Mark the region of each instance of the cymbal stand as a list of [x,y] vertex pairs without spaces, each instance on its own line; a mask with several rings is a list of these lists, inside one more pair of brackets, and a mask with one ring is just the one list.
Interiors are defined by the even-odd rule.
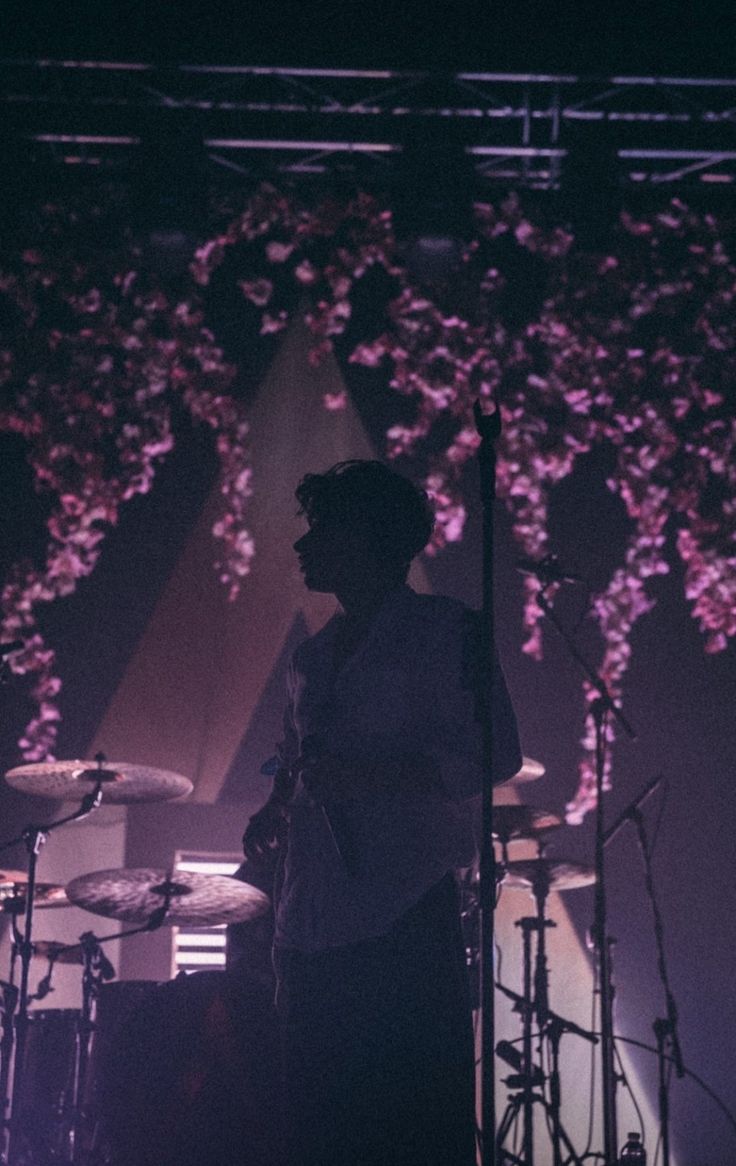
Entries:
[[535,970],[535,986],[534,1009],[542,1038],[549,1042],[550,1050],[549,1098],[546,1108],[550,1121],[553,1152],[553,1166],[563,1166],[562,1146],[564,1142],[568,1155],[567,1161],[580,1162],[561,1123],[561,1094],[559,1060],[559,1047],[562,1035],[569,1026],[560,1018],[551,1013],[549,1007],[549,978],[546,951],[546,928],[556,926],[554,921],[547,919],[545,911],[549,888],[548,875],[540,868],[533,885],[533,892],[537,907],[536,925],[537,939],[537,956]]
[[0,847],[0,851],[24,843],[28,856],[28,878],[25,890],[25,905],[24,926],[19,945],[19,953],[21,970],[15,1027],[15,1044],[9,1121],[6,1121],[8,1138],[6,1159],[8,1166],[13,1166],[18,1160],[16,1152],[16,1133],[22,1104],[25,1052],[29,1020],[28,1008],[30,967],[33,954],[32,935],[34,901],[38,858],[41,850],[51,832],[71,822],[83,819],[99,807],[102,799],[103,782],[99,779],[90,793],[86,794],[77,810],[61,819],[42,825],[30,825],[16,838]]
[[71,1163],[80,1162],[80,1148],[83,1155],[84,1150],[81,1146],[85,1115],[84,1108],[91,1039],[95,1025],[96,1006],[101,982],[115,978],[115,969],[102,951],[101,944],[92,932],[85,932],[80,937],[84,964],[82,983],[82,1006],[72,1096],[72,1119],[70,1133]]
[[[541,1103],[549,1120],[553,1152],[553,1166],[563,1166],[563,1161],[581,1166],[581,1162],[561,1122],[561,1097],[559,1059],[559,1045],[564,1032],[569,1031],[597,1043],[593,1035],[560,1017],[549,1009],[549,982],[546,949],[546,930],[556,926],[553,920],[547,919],[545,909],[549,889],[548,876],[541,869],[532,888],[537,914],[515,921],[523,933],[523,996],[519,997],[506,988],[501,989],[514,1000],[516,1009],[521,1013],[523,1025],[522,1052],[519,1076],[509,1079],[515,1084],[519,1082],[522,1087],[520,1093],[512,1097],[499,1129],[497,1144],[499,1155],[503,1153],[509,1162],[509,1153],[503,1150],[503,1142],[520,1107],[523,1114],[523,1155],[521,1159],[510,1159],[526,1166],[534,1166],[533,1106]],[[535,1092],[536,1085],[544,1089],[546,1079],[540,1067],[534,1064],[532,1050],[534,1017],[536,1017],[541,1041],[547,1039],[550,1047],[549,1101],[542,1091]],[[537,938],[532,989],[531,934],[536,933]],[[563,1146],[567,1156],[563,1160]]]
[[611,939],[607,934],[607,905],[604,852],[605,838],[603,804],[608,718],[612,714],[631,739],[636,739],[636,733],[610,694],[605,683],[581,653],[572,637],[557,616],[546,594],[551,584],[546,583],[537,594],[537,603],[564,641],[569,652],[581,669],[597,696],[590,704],[589,711],[594,720],[596,769],[595,914],[592,935],[596,950],[600,985],[601,1037],[601,1078],[603,1121],[603,1152],[604,1166],[616,1166],[618,1155],[618,1140],[616,1106],[616,1084],[613,1015],[614,992],[612,974]]

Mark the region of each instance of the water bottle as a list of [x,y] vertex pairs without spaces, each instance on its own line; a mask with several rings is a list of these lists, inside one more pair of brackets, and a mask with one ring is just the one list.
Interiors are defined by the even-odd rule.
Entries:
[[641,1135],[637,1132],[630,1132],[627,1137],[627,1140],[621,1151],[619,1162],[620,1166],[646,1166],[646,1151],[641,1139]]

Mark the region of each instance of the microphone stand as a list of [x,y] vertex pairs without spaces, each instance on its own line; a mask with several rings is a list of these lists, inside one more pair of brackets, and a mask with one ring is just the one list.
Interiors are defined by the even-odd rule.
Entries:
[[667,1018],[657,1018],[653,1025],[657,1046],[659,1077],[658,1101],[662,1151],[662,1166],[670,1166],[669,1095],[669,1085],[667,1069],[667,1044],[671,1047],[672,1059],[678,1079],[685,1075],[677,1028],[678,1013],[674,998],[671,991],[665,958],[662,920],[654,886],[650,852],[643,817],[639,808],[636,804],[629,812],[629,816],[634,823],[636,828],[645,871],[645,883],[652,907],[658,959],[658,970],[664,990]]
[[607,908],[604,853],[605,839],[603,799],[608,716],[613,715],[631,739],[636,739],[636,734],[620,708],[613,700],[604,682],[580,652],[567,630],[558,618],[545,593],[550,583],[542,584],[537,598],[539,606],[560,635],[569,651],[598,695],[591,703],[589,711],[594,720],[595,734],[596,781],[595,894],[595,918],[592,931],[598,962],[601,1021],[601,1051],[604,1157],[604,1166],[616,1166],[618,1149],[616,1102],[616,1078],[614,1056],[613,1008],[614,994],[611,946],[613,941],[607,934]]
[[494,570],[494,505],[496,497],[496,456],[495,443],[501,433],[501,413],[497,404],[493,413],[484,414],[477,400],[473,411],[476,428],[481,440],[478,457],[482,514],[482,658],[486,667],[481,721],[483,732],[484,758],[482,800],[482,818],[479,875],[481,1050],[481,1166],[496,1166],[496,1121],[494,1061],[495,1049],[495,1015],[493,958],[496,885],[496,864],[493,840],[493,798],[492,794],[494,750],[491,712],[492,708],[495,649]]

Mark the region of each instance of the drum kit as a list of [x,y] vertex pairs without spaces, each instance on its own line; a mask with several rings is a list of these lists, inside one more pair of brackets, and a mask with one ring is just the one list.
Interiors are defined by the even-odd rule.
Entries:
[[[204,927],[247,922],[267,912],[271,899],[255,886],[227,876],[144,868],[96,871],[73,879],[66,887],[36,880],[38,854],[51,831],[88,815],[102,803],[126,804],[186,798],[193,788],[189,779],[164,770],[125,763],[110,763],[100,754],[93,765],[80,760],[21,765],[5,774],[9,785],[23,793],[56,801],[81,803],[75,812],[42,826],[31,825],[2,849],[24,843],[28,854],[28,870],[0,870],[0,910],[9,916],[13,942],[8,981],[0,981],[0,1103],[3,1107],[0,1134],[0,1162],[5,1166],[29,1166],[105,1162],[104,1153],[93,1154],[94,1094],[95,1043],[105,1036],[98,1032],[97,1008],[102,989],[116,974],[102,947],[106,942],[166,925]],[[34,911],[75,906],[134,926],[100,938],[87,931],[75,943],[33,938]],[[30,1005],[49,993],[55,964],[78,965],[82,970],[82,1009],[30,1009]],[[49,968],[33,996],[29,990],[30,965],[33,959],[45,959]]]
[[[116,973],[103,951],[105,942],[168,925],[202,927],[247,922],[267,913],[270,898],[258,888],[233,877],[149,868],[100,870],[78,876],[65,886],[36,881],[36,858],[50,831],[84,816],[103,802],[121,804],[186,798],[193,786],[183,776],[146,766],[109,762],[100,754],[93,765],[84,761],[52,762],[19,766],[6,774],[7,783],[20,792],[50,800],[81,803],[77,811],[48,825],[28,827],[21,836],[29,855],[28,871],[0,869],[0,909],[9,916],[13,939],[9,980],[0,982],[0,1098],[3,1102],[2,1166],[48,1166],[57,1163],[103,1166],[110,1160],[94,1141],[101,1082],[95,1080],[110,1033],[98,1006],[112,988],[151,988],[148,982],[108,984]],[[499,984],[521,1017],[520,1051],[513,1042],[500,1041],[495,1052],[514,1069],[505,1082],[513,1089],[497,1134],[498,1157],[504,1166],[532,1161],[534,1107],[543,1107],[557,1160],[579,1161],[560,1120],[559,1042],[566,1031],[596,1042],[596,1038],[549,1010],[545,934],[555,924],[545,916],[549,892],[564,892],[594,883],[594,870],[582,863],[544,856],[549,835],[563,825],[557,814],[517,802],[494,807],[494,838],[498,846],[497,880],[499,887],[533,895],[536,912],[517,921],[522,933],[523,991],[520,995]],[[32,938],[33,913],[72,906],[133,926],[101,938],[87,931],[74,943]],[[77,965],[82,971],[82,1009],[30,1009],[49,992],[56,964]],[[466,956],[472,982],[479,963],[477,874],[469,870],[461,880]],[[521,771],[505,786],[519,788],[545,774],[542,764],[525,758]],[[30,963],[33,959],[46,960],[48,969],[34,996],[28,991]],[[534,1059],[533,1032],[549,1045],[548,1077]],[[504,1146],[521,1115],[524,1151],[520,1157]],[[517,859],[510,857],[518,842],[536,846],[536,857]],[[135,994],[127,991],[128,1007]]]

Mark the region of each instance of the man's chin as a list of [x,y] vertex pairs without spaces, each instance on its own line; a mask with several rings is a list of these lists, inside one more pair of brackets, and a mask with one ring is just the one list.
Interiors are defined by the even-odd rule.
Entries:
[[313,592],[320,593],[332,593],[333,589],[327,582],[305,572],[304,577],[304,584],[307,589]]

